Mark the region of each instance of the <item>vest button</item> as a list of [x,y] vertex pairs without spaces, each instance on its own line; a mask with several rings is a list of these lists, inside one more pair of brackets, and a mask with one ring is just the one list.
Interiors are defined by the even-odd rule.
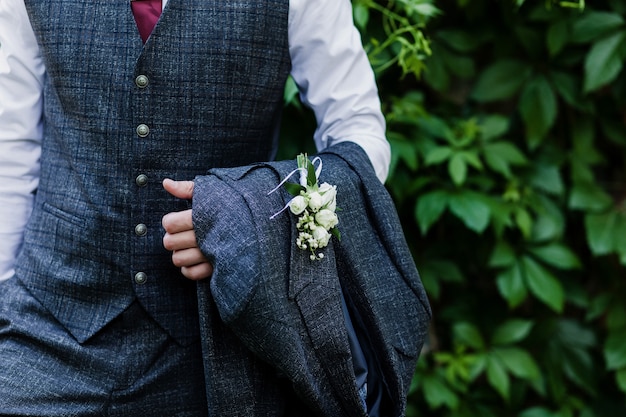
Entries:
[[138,236],[145,236],[147,233],[147,226],[144,224],[137,224],[135,227],[135,234]]
[[141,137],[145,137],[148,136],[149,132],[149,130],[148,126],[144,124],[141,124],[137,126],[136,131],[137,135]]
[[143,75],[138,75],[135,79],[135,84],[140,88],[144,88],[148,86],[149,80],[147,76],[142,74]]
[[138,284],[142,285],[142,284],[146,283],[147,279],[147,275],[143,272],[137,272],[134,277],[134,281]]
[[135,180],[136,184],[140,187],[147,185],[148,179],[147,175],[143,174],[141,174],[137,176]]

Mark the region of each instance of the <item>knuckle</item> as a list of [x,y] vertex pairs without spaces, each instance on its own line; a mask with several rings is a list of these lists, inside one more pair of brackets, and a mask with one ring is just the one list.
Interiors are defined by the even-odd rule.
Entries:
[[162,225],[165,230],[168,231],[171,226],[171,217],[169,213],[162,217]]
[[163,246],[168,250],[173,250],[173,244],[171,235],[168,233],[166,233],[163,238]]
[[184,259],[179,253],[175,252],[172,255],[172,263],[177,267],[185,267],[185,263]]

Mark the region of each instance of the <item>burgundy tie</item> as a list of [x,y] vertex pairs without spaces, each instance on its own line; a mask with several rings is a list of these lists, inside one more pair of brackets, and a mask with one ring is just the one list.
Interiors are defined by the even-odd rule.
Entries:
[[161,0],[131,0],[131,7],[142,39],[144,43],[146,42],[158,20],[162,10],[162,5]]

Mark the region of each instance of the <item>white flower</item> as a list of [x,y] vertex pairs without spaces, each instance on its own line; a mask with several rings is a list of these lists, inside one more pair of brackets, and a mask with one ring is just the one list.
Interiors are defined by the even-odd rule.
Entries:
[[322,208],[326,208],[333,211],[336,209],[336,186],[331,186],[325,183],[329,187],[322,191],[322,186],[319,191],[322,196]]
[[294,197],[289,203],[290,210],[294,215],[298,215],[300,214],[306,209],[307,205],[306,199],[302,196],[301,195]]
[[322,206],[323,204],[323,200],[321,194],[318,192],[312,192],[310,193],[309,194],[309,198],[308,207],[314,212],[318,211]]
[[317,243],[317,247],[320,248],[326,247],[328,245],[331,235],[324,227],[319,226],[314,229],[312,233],[313,237]]
[[338,224],[338,220],[337,216],[335,212],[329,209],[323,209],[315,214],[315,220],[317,224],[318,224],[327,230],[331,229],[333,227]]
[[333,186],[326,182],[324,182],[319,186],[318,191],[322,194],[326,193],[329,190],[334,187],[335,186]]
[[[327,246],[332,236],[341,239],[340,231],[335,227],[338,223],[338,218],[335,214],[337,187],[325,182],[318,186],[318,180],[322,167],[321,158],[317,157],[311,163],[305,154],[300,154],[297,159],[298,168],[291,172],[279,185],[268,193],[271,194],[284,184],[286,189],[293,197],[284,208],[270,217],[271,220],[288,208],[295,215],[299,217],[296,226],[299,233],[295,243],[299,249],[311,251],[310,260],[320,260],[324,258],[324,254],[315,251]],[[299,184],[285,184],[290,177],[297,172],[301,173]],[[319,165],[316,169],[315,165],[316,161]]]

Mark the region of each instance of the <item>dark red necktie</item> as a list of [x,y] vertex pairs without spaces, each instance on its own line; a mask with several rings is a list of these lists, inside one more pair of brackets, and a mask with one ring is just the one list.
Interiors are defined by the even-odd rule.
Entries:
[[141,37],[144,43],[146,42],[158,20],[162,10],[162,4],[161,0],[131,0],[131,6],[139,31]]

